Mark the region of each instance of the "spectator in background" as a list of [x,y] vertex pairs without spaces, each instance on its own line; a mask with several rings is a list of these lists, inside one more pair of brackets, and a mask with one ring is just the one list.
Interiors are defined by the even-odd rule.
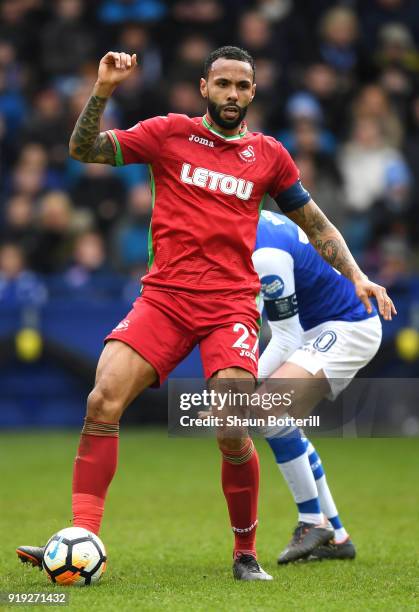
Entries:
[[8,90],[11,91],[21,91],[25,83],[25,75],[21,64],[16,57],[16,50],[10,41],[0,38],[0,66],[3,71],[4,69],[4,81]]
[[385,283],[395,293],[405,292],[410,280],[409,277],[409,249],[404,237],[388,236],[381,241],[378,252],[378,264],[376,272],[376,276],[380,282]]
[[254,132],[263,132],[267,131],[267,127],[268,121],[266,108],[263,104],[259,104],[256,100],[249,108],[246,115],[246,122],[248,126],[249,131]]
[[131,23],[122,27],[119,36],[117,46],[129,53],[136,53],[139,59],[141,69],[134,72],[130,78],[121,83],[121,87],[117,88],[114,98],[120,106],[124,119],[124,127],[129,127],[137,123],[139,118],[146,118],[157,113],[159,107],[163,113],[164,108],[155,91],[162,75],[162,61],[160,51],[152,41],[149,32],[142,24]]
[[72,254],[71,263],[63,274],[56,275],[51,278],[49,285],[50,297],[71,297],[71,299],[92,299],[101,301],[105,299],[119,299],[124,283],[123,279],[113,272],[108,265],[104,238],[100,232],[93,230],[88,230],[75,237],[74,246]]
[[71,75],[79,69],[80,65],[90,58],[94,50],[94,39],[83,20],[84,5],[81,0],[57,0],[52,4],[55,14],[43,29],[41,41],[42,47],[42,65],[48,76],[62,79]]
[[286,18],[291,12],[294,4],[293,0],[256,0],[257,7],[259,12],[268,20],[272,23],[276,24],[280,22]]
[[[274,35],[276,51],[277,63],[283,71],[289,66],[291,70],[300,65],[308,62],[312,57],[313,49],[315,42],[313,32],[315,21],[307,17],[308,11],[308,7],[305,6],[305,10],[301,11],[298,0],[256,0],[256,6],[257,10],[270,24]],[[320,12],[319,8],[316,7],[316,17]]]
[[332,161],[332,165],[324,165],[322,158],[316,155],[305,153],[301,153],[295,156],[295,161],[300,171],[302,181],[309,192],[315,201],[322,201],[322,210],[327,216],[336,226],[341,228],[344,226],[345,214],[345,204],[343,187],[340,175]]
[[382,196],[374,202],[371,213],[372,215],[372,226],[374,242],[381,241],[383,237],[392,235],[397,236],[402,239],[407,239],[409,234],[408,223],[413,207],[411,196],[411,177],[407,166],[402,162],[398,161],[391,164],[385,169],[385,187]]
[[9,306],[28,305],[39,305],[45,302],[47,295],[45,287],[37,276],[26,267],[25,255],[21,246],[11,242],[0,244],[0,304]]
[[122,27],[119,37],[119,48],[123,48],[126,52],[131,54],[136,53],[141,62],[141,71],[139,71],[141,78],[143,89],[149,89],[160,80],[162,69],[162,61],[160,51],[150,38],[150,34],[148,30],[144,25],[136,23],[130,23]]
[[252,56],[257,60],[261,57],[267,57],[276,58],[277,50],[271,25],[267,18],[261,13],[257,11],[248,11],[241,14],[239,20],[238,29],[239,45],[249,51]]
[[322,202],[322,209],[338,227],[341,227],[344,211],[343,198],[342,177],[335,161],[336,142],[332,133],[323,127],[323,113],[320,105],[316,98],[307,92],[299,92],[289,98],[286,108],[286,114],[291,128],[279,133],[279,138],[294,157],[300,170],[302,178],[308,190],[317,201]]
[[96,227],[107,236],[113,225],[122,215],[124,211],[125,193],[125,187],[120,177],[112,171],[111,167],[104,165],[96,164],[92,164],[87,166],[84,173],[80,176],[71,192],[71,196],[75,205],[79,208],[89,209],[94,217]]
[[379,31],[378,36],[378,46],[374,57],[376,66],[380,70],[390,67],[402,69],[413,76],[419,74],[419,56],[413,36],[407,27],[397,22],[385,24]]
[[150,188],[148,184],[141,184],[131,190],[128,200],[128,208],[127,212],[116,227],[112,238],[113,252],[113,261],[120,270],[127,271],[133,269],[145,271],[149,255],[148,250],[148,236],[150,224],[152,206]]
[[34,203],[28,195],[19,194],[10,198],[6,203],[5,209],[4,226],[2,232],[4,240],[11,240],[24,249],[25,253],[30,253],[34,248],[34,243],[35,239],[33,226],[35,215]]
[[14,167],[10,177],[10,184],[6,183],[7,192],[12,195],[19,194],[26,196],[33,200],[40,196],[44,189],[46,184],[46,167],[39,165],[30,165],[20,162],[18,162]]
[[49,152],[45,146],[38,142],[29,142],[21,148],[21,153],[17,162],[27,169],[34,168],[38,168],[43,171],[44,178],[43,187],[46,189],[56,189],[62,187],[62,183],[63,179],[61,174],[49,156]]
[[45,190],[49,188],[57,188],[60,184],[60,176],[54,168],[48,166],[48,157],[46,149],[42,144],[36,143],[28,143],[22,148],[16,164],[12,173],[10,184],[6,184],[6,193],[27,195],[30,199],[36,199]]
[[206,23],[212,23],[221,19],[224,15],[224,10],[223,3],[216,0],[176,0],[173,4],[173,14],[175,18],[183,22]]
[[407,29],[397,24],[390,24],[383,28],[381,36],[382,46],[376,56],[377,69],[379,73],[378,82],[386,93],[401,121],[405,124],[408,120],[409,104],[413,91],[418,88],[419,80],[419,56],[416,51],[407,49],[413,42]]
[[48,165],[48,157],[46,149],[43,145],[36,142],[30,142],[23,147],[22,147],[18,161],[20,164],[27,166],[32,166],[41,167],[42,169],[46,169]]
[[362,89],[355,100],[352,111],[354,119],[371,119],[378,122],[380,126],[384,143],[392,147],[400,147],[403,136],[403,129],[399,118],[391,107],[389,100],[385,92],[379,85],[373,84],[369,84]]
[[247,11],[240,7],[241,14],[238,24],[238,44],[248,50],[256,60],[263,58],[270,58],[281,72],[283,77],[290,72],[312,52],[310,32],[306,29],[304,21],[299,13],[294,0],[271,1],[258,1],[255,7]]
[[0,114],[4,122],[4,139],[12,150],[12,145],[25,117],[27,111],[27,107],[23,96],[16,85],[11,80],[6,66],[0,64]]
[[402,162],[402,157],[399,151],[386,143],[383,135],[381,123],[370,117],[362,117],[355,120],[351,139],[343,147],[340,157],[340,165],[344,180],[347,202],[350,210],[362,213],[369,210],[375,199],[382,196],[385,188],[385,174],[388,167],[395,162]]
[[352,89],[347,87],[347,83],[341,83],[339,77],[337,70],[332,66],[324,62],[309,63],[304,72],[303,84],[306,91],[316,98],[321,107],[324,119],[324,124],[326,128],[332,131],[334,135],[341,138],[347,134],[345,132],[347,123],[348,106],[352,96]]
[[417,45],[419,42],[419,4],[414,0],[373,0],[370,2],[359,2],[359,9],[362,22],[364,39],[371,52],[376,48],[378,33],[383,25],[396,22],[405,25],[412,33]]
[[321,60],[331,66],[340,74],[341,79],[345,78],[351,82],[355,79],[357,71],[359,67],[360,52],[359,45],[359,25],[356,13],[348,7],[340,6],[334,6],[327,11],[321,20],[320,31],[319,49]]
[[68,148],[65,143],[68,137],[67,116],[63,106],[63,101],[57,91],[51,88],[40,90],[34,99],[32,112],[27,115],[21,134],[22,143],[35,142],[42,144],[46,149],[48,153],[49,162],[57,168],[63,168],[68,156]]
[[[168,76],[170,80],[169,85],[173,83],[172,78],[177,78],[173,73],[181,67],[177,59],[178,54],[184,53],[179,49],[183,41],[195,36],[201,37],[209,42],[211,49],[223,44],[230,39],[236,27],[237,13],[222,0],[174,0],[169,4],[170,10],[170,18],[169,27],[164,28],[164,38],[165,42],[161,47],[164,62],[166,66]],[[179,75],[179,80],[185,82],[191,79],[191,74],[188,70],[188,75]],[[166,89],[165,112],[170,108]]]
[[168,104],[171,109],[171,112],[189,115],[190,116],[196,116],[204,114],[205,110],[205,103],[196,86],[189,82],[176,82],[170,86],[168,96]]
[[209,54],[212,48],[212,44],[209,39],[198,33],[194,33],[184,38],[179,45],[174,60],[171,64],[169,72],[169,80],[172,84],[177,81],[188,81],[196,84],[202,76],[202,67],[205,59]]
[[[257,99],[259,107],[262,111],[270,125],[274,124],[278,108],[277,92],[280,88],[280,80],[282,75],[280,65],[268,57],[261,57],[254,61],[257,77],[257,88],[258,94]],[[250,105],[248,113],[252,108]]]
[[37,222],[36,239],[36,245],[30,257],[35,270],[46,274],[63,271],[70,261],[73,248],[75,217],[71,200],[65,192],[56,191],[47,193],[40,199]]
[[37,58],[37,47],[35,43],[35,37],[28,16],[28,12],[31,8],[29,3],[25,0],[3,0],[0,4],[0,38],[8,41],[13,45],[19,60],[27,60],[33,57]]
[[340,155],[340,168],[343,176],[346,202],[349,216],[345,231],[345,236],[354,253],[359,256],[366,247],[371,238],[371,221],[370,212],[375,200],[383,196],[386,185],[386,172],[390,165],[396,163],[403,163],[403,158],[398,150],[386,144],[381,123],[375,119],[368,117],[356,119],[354,125],[351,139],[344,146]]
[[292,154],[297,153],[299,145],[303,140],[304,136],[303,132],[313,138],[310,145],[311,151],[305,152],[320,152],[328,154],[334,153],[336,148],[336,143],[332,133],[322,127],[323,115],[320,105],[314,96],[305,92],[300,92],[290,97],[286,106],[286,115],[290,128],[279,133],[278,138],[290,152]]

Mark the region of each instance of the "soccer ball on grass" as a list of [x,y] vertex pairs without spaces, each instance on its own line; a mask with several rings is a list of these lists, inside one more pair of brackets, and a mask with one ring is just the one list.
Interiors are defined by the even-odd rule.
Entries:
[[90,531],[77,527],[69,527],[61,530],[52,536],[45,547],[43,559],[43,566],[51,581],[63,585],[73,585],[80,586],[89,585],[97,582],[105,571],[107,558],[105,548],[100,538]]

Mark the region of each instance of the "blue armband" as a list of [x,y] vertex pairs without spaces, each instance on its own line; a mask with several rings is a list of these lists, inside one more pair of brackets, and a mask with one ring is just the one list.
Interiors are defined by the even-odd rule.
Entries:
[[284,213],[290,212],[299,208],[309,202],[311,195],[303,186],[299,178],[296,182],[287,189],[281,192],[273,198]]

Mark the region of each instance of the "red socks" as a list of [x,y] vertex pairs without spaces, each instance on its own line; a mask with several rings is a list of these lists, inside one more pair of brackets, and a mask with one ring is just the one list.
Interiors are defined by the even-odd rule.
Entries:
[[117,467],[119,432],[119,424],[99,422],[86,417],[76,458],[74,463],[72,504],[73,510],[73,526],[83,527],[98,534],[103,514],[106,494]]
[[255,449],[252,441],[249,437],[242,448],[237,451],[223,450],[222,473],[222,486],[228,507],[232,528],[235,535],[234,558],[242,554],[251,554],[256,556],[255,540],[256,536],[257,514],[259,483],[259,461],[256,449]]
[[[87,417],[83,428],[79,447],[74,466],[73,483],[73,526],[83,527],[98,534],[103,514],[106,494],[117,467],[119,424],[107,423],[95,421]],[[252,441],[249,437],[238,451],[223,450],[222,471],[222,485],[228,507],[232,527],[235,537],[234,556],[241,554],[251,554],[256,556],[255,544],[259,482],[259,460]]]

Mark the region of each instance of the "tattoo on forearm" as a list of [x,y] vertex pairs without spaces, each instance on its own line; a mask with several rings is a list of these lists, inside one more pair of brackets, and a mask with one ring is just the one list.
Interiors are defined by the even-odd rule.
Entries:
[[333,266],[345,276],[352,280],[357,273],[362,273],[351,254],[341,234],[318,207],[312,202],[288,214],[305,232],[313,245],[320,254],[329,264]]
[[114,149],[108,137],[105,133],[100,133],[100,120],[106,105],[108,99],[92,95],[78,118],[78,119],[70,139],[70,148],[74,153],[76,158],[84,162],[89,162],[104,163],[114,165],[115,161]]
[[334,265],[338,254],[339,248],[338,244],[337,244],[336,240],[329,239],[323,242],[321,240],[317,240],[315,245],[318,251],[320,251],[324,259],[326,259],[330,263]]

